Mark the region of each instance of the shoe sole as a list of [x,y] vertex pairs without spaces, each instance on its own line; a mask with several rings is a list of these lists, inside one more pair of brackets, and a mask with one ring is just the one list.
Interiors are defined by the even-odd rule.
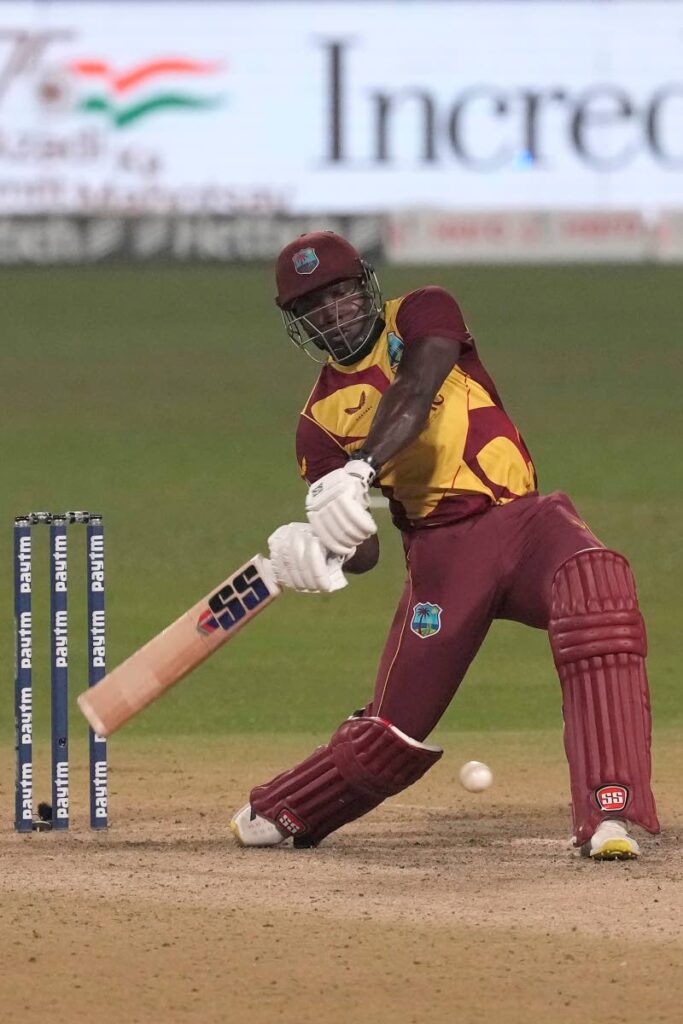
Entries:
[[639,852],[635,850],[630,842],[626,839],[614,839],[606,841],[600,849],[589,854],[590,858],[595,861],[610,860],[630,860],[638,858]]

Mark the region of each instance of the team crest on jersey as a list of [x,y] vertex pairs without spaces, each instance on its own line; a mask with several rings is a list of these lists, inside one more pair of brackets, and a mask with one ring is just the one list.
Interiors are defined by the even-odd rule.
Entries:
[[399,364],[403,352],[404,344],[401,338],[400,338],[393,332],[388,332],[387,337],[387,343],[389,360],[391,369],[395,369]]
[[620,784],[604,785],[596,789],[595,794],[596,801],[599,808],[602,812],[618,811],[622,811],[626,808],[629,798],[629,791],[627,787]]
[[312,247],[307,247],[296,252],[292,258],[294,268],[297,274],[304,275],[312,274],[316,270],[319,265],[319,260],[315,251]]
[[440,631],[441,625],[441,616],[442,608],[436,604],[430,603],[419,603],[414,606],[412,619],[410,628],[415,634],[421,638],[427,638],[434,635]]

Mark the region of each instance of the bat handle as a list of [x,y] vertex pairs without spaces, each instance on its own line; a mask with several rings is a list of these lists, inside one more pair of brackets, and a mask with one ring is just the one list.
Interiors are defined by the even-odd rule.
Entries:
[[281,593],[281,588],[275,576],[270,559],[258,553],[253,560],[258,566],[261,575],[269,590],[275,595]]

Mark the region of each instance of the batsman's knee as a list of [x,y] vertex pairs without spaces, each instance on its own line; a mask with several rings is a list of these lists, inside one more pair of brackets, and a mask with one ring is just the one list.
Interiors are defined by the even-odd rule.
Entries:
[[386,798],[400,792],[418,780],[443,754],[442,748],[414,740],[385,720],[375,717],[352,717],[341,724],[327,744],[320,747],[300,765],[252,791],[249,802],[256,813],[274,823],[284,835],[294,836],[296,846],[314,846],[331,832],[376,807]]
[[645,627],[638,605],[634,578],[628,562],[621,554],[604,548],[590,548],[574,554],[560,566],[553,579],[549,633],[554,659],[557,666],[596,656],[624,653],[645,656],[647,652]]

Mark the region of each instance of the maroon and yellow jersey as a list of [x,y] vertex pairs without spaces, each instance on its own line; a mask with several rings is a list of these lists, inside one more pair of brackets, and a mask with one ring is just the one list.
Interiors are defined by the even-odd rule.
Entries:
[[457,303],[445,290],[431,285],[384,303],[384,330],[368,355],[348,368],[330,360],[323,368],[300,416],[296,444],[301,474],[309,484],[346,463],[349,454],[364,444],[383,393],[391,385],[405,347],[430,336],[451,338],[461,344],[461,355],[436,395],[427,424],[417,439],[384,465],[376,483],[389,498],[394,521],[401,529],[435,526],[461,519],[492,504],[503,504],[536,490],[536,477],[532,461],[519,432],[506,413],[491,378],[482,365]]

